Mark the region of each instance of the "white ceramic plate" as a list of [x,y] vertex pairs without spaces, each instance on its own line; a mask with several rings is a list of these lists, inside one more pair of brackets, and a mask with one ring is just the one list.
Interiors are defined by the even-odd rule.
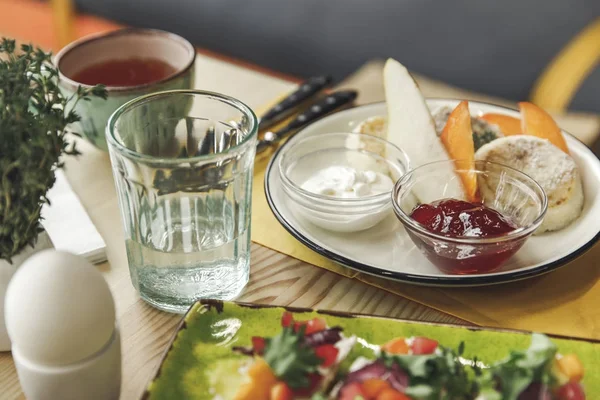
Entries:
[[[423,256],[409,238],[400,222],[392,215],[379,225],[365,231],[353,233],[335,233],[318,228],[295,213],[281,187],[278,169],[278,151],[272,158],[265,176],[265,191],[268,202],[276,218],[294,237],[313,250],[343,265],[356,270],[385,278],[417,284],[444,286],[470,286],[502,283],[523,279],[552,271],[581,255],[600,238],[600,161],[585,145],[572,136],[565,133],[567,143],[572,155],[580,168],[583,179],[585,202],[582,215],[568,227],[560,231],[531,237],[520,250],[499,270],[489,274],[471,275],[449,275],[440,271]],[[359,123],[369,117],[387,114],[385,103],[377,103],[347,110],[333,114],[305,128],[288,141],[286,145],[307,136],[333,132],[350,132]],[[474,116],[489,112],[502,113],[518,117],[518,111],[494,105],[470,101],[470,111]],[[426,102],[433,112],[442,107],[448,106],[454,108],[460,100],[431,99]]]

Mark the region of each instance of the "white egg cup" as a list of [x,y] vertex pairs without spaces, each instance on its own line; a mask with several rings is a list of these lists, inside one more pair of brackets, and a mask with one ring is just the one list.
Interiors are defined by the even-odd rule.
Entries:
[[99,400],[118,399],[120,395],[121,377],[121,354],[120,333],[117,325],[110,340],[101,350],[90,357],[72,364],[61,366],[49,366],[33,362],[25,358],[14,345],[12,349],[12,354],[23,391],[28,400],[58,399],[65,400]]

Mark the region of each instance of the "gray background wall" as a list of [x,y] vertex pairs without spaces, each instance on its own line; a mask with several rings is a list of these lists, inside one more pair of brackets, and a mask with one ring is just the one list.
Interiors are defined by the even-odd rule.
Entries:
[[[276,70],[303,77],[321,73],[331,73],[339,80],[371,58],[394,57],[415,71],[460,87],[514,100],[527,99],[534,81],[557,52],[587,24],[600,15],[600,0],[295,0],[77,0],[79,9],[132,25],[164,29],[180,34],[199,46],[253,62]],[[596,68],[576,96],[572,109],[600,112],[600,68]]]

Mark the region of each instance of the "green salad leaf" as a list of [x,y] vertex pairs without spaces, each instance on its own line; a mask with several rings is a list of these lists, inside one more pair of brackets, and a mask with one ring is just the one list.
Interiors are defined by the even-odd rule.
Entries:
[[320,364],[322,360],[316,355],[314,349],[304,344],[304,326],[297,333],[290,327],[284,327],[282,332],[266,341],[264,356],[265,361],[269,364],[273,372],[277,377],[285,382],[291,389],[305,388],[310,385],[309,374],[317,372],[317,368]]
[[[504,400],[517,400],[520,394],[531,384],[536,382],[551,386],[555,383],[555,378],[552,373],[552,364],[557,352],[557,347],[547,336],[540,334],[533,334],[530,347],[523,351],[514,351],[506,358],[496,363],[477,379],[481,394],[487,393],[487,397],[482,397],[487,400],[495,400],[500,398]],[[500,390],[499,397],[493,397],[494,392],[498,393],[496,389],[499,383]]]
[[464,349],[464,345],[460,345],[458,351],[438,346],[439,352],[428,355],[388,355],[384,353],[381,357],[389,368],[395,363],[409,375],[410,385],[405,393],[415,399],[432,400],[455,400],[474,399],[476,391],[476,387],[470,377],[466,366],[459,361]]

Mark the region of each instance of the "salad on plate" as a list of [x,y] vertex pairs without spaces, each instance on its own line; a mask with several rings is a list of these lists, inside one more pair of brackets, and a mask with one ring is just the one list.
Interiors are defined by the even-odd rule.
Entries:
[[524,350],[514,350],[504,359],[489,365],[480,360],[463,358],[466,342],[455,349],[447,348],[434,339],[426,337],[398,337],[380,345],[366,343],[340,327],[329,327],[324,319],[318,317],[306,320],[298,320],[289,312],[284,312],[281,319],[281,331],[273,337],[252,337],[251,347],[234,347],[232,351],[247,355],[248,359],[242,368],[245,378],[234,395],[233,400],[334,400],[432,400],[437,399],[460,400],[577,400],[586,399],[583,384],[584,368],[575,354],[560,355],[555,345],[545,335],[533,334],[530,347]]

